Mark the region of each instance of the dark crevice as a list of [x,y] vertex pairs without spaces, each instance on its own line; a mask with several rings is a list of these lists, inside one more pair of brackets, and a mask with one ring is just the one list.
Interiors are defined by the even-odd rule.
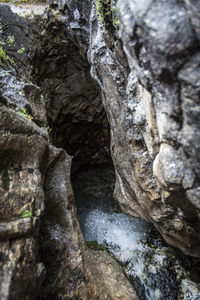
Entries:
[[57,147],[65,149],[67,153],[73,157],[73,163],[72,172],[83,166],[93,165],[108,164],[112,165],[110,150],[110,130],[97,85],[90,76],[90,66],[86,58],[82,56],[76,44],[72,42],[66,28],[60,27],[60,23],[54,23],[49,26],[41,44],[42,44],[40,51],[37,51],[33,60],[34,64],[33,69],[33,77],[36,78],[37,82],[42,88],[46,99],[47,116],[49,125],[52,129],[51,138],[53,144]]

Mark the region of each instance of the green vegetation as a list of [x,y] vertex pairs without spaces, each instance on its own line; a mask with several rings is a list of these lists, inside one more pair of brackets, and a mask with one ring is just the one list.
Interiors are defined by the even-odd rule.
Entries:
[[23,54],[25,52],[25,48],[24,47],[20,48],[17,52],[19,54]]
[[9,58],[6,53],[6,52],[1,44],[0,49],[0,60],[5,61],[7,61]]
[[[14,59],[9,57],[6,52],[5,48],[4,48],[7,43],[10,47],[14,42],[14,36],[8,36],[6,42],[0,37],[0,65],[4,64],[3,63],[7,61],[11,63],[11,64],[15,64]],[[1,23],[0,24],[0,33],[1,35],[3,31],[3,27]]]
[[97,241],[86,241],[86,245],[91,249],[104,251],[108,252],[108,250],[106,248],[99,244],[98,243]]
[[115,213],[120,213],[120,209],[117,204],[115,204],[113,210]]
[[19,91],[19,95],[24,97],[25,95],[25,94],[24,90],[20,90],[22,91]]
[[44,126],[47,130],[49,134],[52,132],[52,129],[47,122],[46,124],[45,122]]
[[25,218],[32,217],[32,212],[28,211],[30,210],[25,210],[23,214],[22,213],[22,218]]
[[26,108],[21,107],[15,111],[17,112],[17,113],[22,116],[30,120],[34,119],[33,118],[29,113],[28,115]]
[[119,20],[115,20],[117,21],[114,21],[114,25],[117,26],[119,25]]
[[7,42],[9,46],[12,46],[13,45],[15,40],[14,36],[8,36],[7,38]]
[[103,26],[104,29],[112,28],[113,26],[117,28],[118,28],[119,24],[119,21],[117,17],[117,10],[115,5],[112,9],[111,4],[111,0],[96,0],[95,5],[98,19]]
[[96,1],[95,5],[98,19],[103,26],[105,28],[108,24],[109,26],[109,20],[112,14],[111,9],[111,1],[109,0],[96,0]]

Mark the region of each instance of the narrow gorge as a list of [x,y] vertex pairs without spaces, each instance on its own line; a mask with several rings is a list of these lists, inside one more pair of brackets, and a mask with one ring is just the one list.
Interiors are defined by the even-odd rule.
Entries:
[[0,4],[0,256],[0,300],[6,300],[105,300],[200,300],[200,111],[200,3],[195,0],[50,0],[40,13],[22,13],[29,4]]

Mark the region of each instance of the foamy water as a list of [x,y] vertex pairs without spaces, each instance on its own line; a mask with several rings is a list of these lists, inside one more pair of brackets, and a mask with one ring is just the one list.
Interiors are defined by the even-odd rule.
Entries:
[[140,300],[167,300],[190,299],[200,299],[199,289],[195,284],[190,288],[184,281],[185,272],[176,259],[172,248],[164,245],[160,237],[149,239],[149,224],[144,220],[128,216],[122,213],[115,213],[113,208],[112,197],[114,178],[112,171],[99,169],[85,172],[79,177],[74,185],[75,197],[77,202],[79,221],[82,232],[85,239],[87,242],[96,241],[101,245],[107,248],[117,259],[123,266],[138,294]]
[[84,237],[86,241],[96,241],[100,244],[106,246],[119,260],[124,262],[132,258],[134,254],[135,250],[141,249],[141,252],[143,247],[138,243],[147,236],[145,231],[146,225],[144,221],[138,219],[134,219],[134,223],[132,218],[121,213],[107,213],[98,208],[99,209],[89,210],[84,212],[79,216],[79,220],[80,224]]

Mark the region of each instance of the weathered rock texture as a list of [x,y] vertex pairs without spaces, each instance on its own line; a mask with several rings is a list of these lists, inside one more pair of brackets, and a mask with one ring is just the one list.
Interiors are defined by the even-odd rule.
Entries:
[[[115,168],[116,178],[115,196],[123,211],[129,214],[142,217],[153,222],[168,243],[177,247],[189,255],[200,256],[200,225],[199,221],[200,197],[199,175],[200,177],[199,152],[200,141],[199,128],[200,124],[199,115],[199,64],[200,60],[199,45],[199,21],[200,9],[198,1],[162,1],[150,0],[146,1],[128,0],[111,1],[111,10],[107,5],[107,11],[110,9],[110,20],[104,15],[100,15],[105,21],[104,27],[97,19],[97,14],[95,8],[95,1],[54,1],[52,6],[59,8],[62,22],[66,24],[72,40],[83,53],[87,52],[89,62],[91,66],[91,75],[97,82],[101,90],[104,107],[106,111],[111,130],[111,152]],[[115,4],[117,8],[119,22],[116,22]],[[114,24],[120,23],[113,31],[112,18]]]
[[[96,163],[110,162],[109,146],[109,128],[96,86],[89,75],[89,65],[85,57],[81,60],[81,54],[73,43],[75,51],[65,36],[66,28],[60,23],[55,23],[51,12],[44,20],[37,19],[35,24],[18,16],[14,15],[8,7],[0,5],[0,17],[2,26],[0,41],[6,54],[4,58],[0,57],[0,200],[0,300],[38,299],[42,300],[87,299],[116,299],[114,293],[118,293],[118,299],[122,299],[124,292],[127,299],[137,299],[133,289],[120,268],[112,259],[105,254],[95,254],[87,249],[78,224],[70,180],[71,158],[63,149],[71,150],[79,167],[88,162],[89,158],[96,157]],[[51,30],[48,26],[63,29],[63,34],[58,41],[64,40],[57,52],[53,52],[56,41],[52,41],[53,46],[49,46],[51,36],[47,36]],[[86,144],[95,144],[92,149],[88,146],[77,154],[78,148],[76,140],[81,144],[80,138],[87,128],[94,140],[88,142],[87,136],[83,138]],[[57,148],[51,144],[48,130],[47,117],[53,128],[52,139],[55,144],[65,149]],[[67,67],[61,62],[68,53],[64,48],[65,44],[65,37],[68,44],[67,51],[71,49],[70,58],[65,60]],[[86,162],[82,162],[81,156],[86,148],[88,155]],[[41,56],[45,63],[38,62],[38,53],[42,54],[42,46],[46,54]],[[57,59],[55,66],[60,71],[57,79],[55,73],[57,69],[53,69],[55,56]],[[104,278],[103,272],[107,268],[111,276]],[[80,135],[78,126],[73,124],[73,120],[84,130]],[[123,283],[122,287],[115,285],[118,278]],[[40,87],[29,80],[35,80],[35,73]],[[14,36],[14,42],[7,42],[9,36]],[[90,102],[94,103],[95,109],[90,107]],[[33,78],[30,76],[33,64]],[[46,34],[43,30],[46,23]],[[18,52],[22,47],[26,50]],[[65,129],[71,133],[65,133]]]
[[[36,81],[43,89],[44,96],[47,101],[47,115],[49,124],[53,130],[51,135],[53,144],[66,150],[68,154],[73,155],[73,170],[86,165],[111,163],[111,159],[109,147],[110,145],[110,130],[97,85],[90,75],[90,68],[84,47],[87,47],[82,43],[79,48],[74,37],[72,37],[65,23],[61,21],[61,17],[57,10],[49,11],[43,24],[44,28],[44,32],[40,37],[41,44],[34,56],[33,61],[33,77]],[[88,38],[88,33],[84,38]]]
[[[43,19],[38,18],[35,24],[11,13],[8,7],[0,7],[0,18],[3,25],[0,33],[7,55],[15,60],[15,64],[9,59],[1,59],[0,80],[0,283],[0,299],[7,299],[89,299],[126,299],[121,296],[126,285],[127,299],[134,299],[135,295],[117,265],[108,257],[89,251],[85,246],[77,221],[70,181],[71,158],[65,151],[74,156],[74,170],[84,165],[110,163],[109,143],[111,133],[111,153],[115,168],[116,178],[115,196],[122,210],[130,215],[139,216],[153,222],[167,242],[179,248],[184,252],[193,256],[200,256],[200,174],[199,153],[200,139],[199,76],[200,54],[199,50],[200,28],[200,9],[198,1],[125,0],[111,1],[111,6],[104,7],[102,18],[105,22],[103,26],[97,19],[95,1],[69,0],[51,2],[52,10],[46,13]],[[105,269],[113,275],[109,282],[102,275]],[[122,289],[116,292],[116,280],[123,282]],[[49,138],[47,120],[53,130]],[[14,43],[8,42],[7,37],[14,35]],[[97,259],[97,270],[94,263]]]
[[[93,250],[90,250],[90,254],[91,264],[94,264],[90,269],[91,274],[93,274],[94,282],[94,287],[98,287],[100,291],[100,295],[99,299],[96,294],[94,298],[102,300],[106,299],[115,300],[138,300],[136,293],[133,289],[131,283],[127,279],[121,268],[118,263],[105,252]],[[93,291],[95,289],[93,286]]]

